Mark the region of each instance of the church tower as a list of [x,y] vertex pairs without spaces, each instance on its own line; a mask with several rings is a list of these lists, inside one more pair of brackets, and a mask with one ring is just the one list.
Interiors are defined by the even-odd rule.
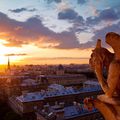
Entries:
[[8,70],[10,70],[10,60],[8,55]]

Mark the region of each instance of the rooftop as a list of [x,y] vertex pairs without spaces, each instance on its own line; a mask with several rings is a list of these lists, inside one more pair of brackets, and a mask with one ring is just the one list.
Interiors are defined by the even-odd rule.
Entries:
[[79,108],[75,106],[68,106],[70,107],[65,107],[64,110],[64,118],[68,118],[81,116],[87,114],[89,114],[93,112],[98,112],[97,109],[93,108],[93,110],[89,111],[83,107],[81,108]]
[[71,89],[67,88],[63,89],[60,91],[55,90],[57,91],[48,91],[42,90],[39,92],[26,93],[20,96],[19,96],[15,98],[21,102],[28,102],[33,101],[44,100],[45,98],[59,96],[63,96],[67,95],[78,94],[88,92],[100,91],[101,89],[101,88],[97,86],[98,87],[90,88],[82,88],[78,90],[76,90],[69,88]]
[[87,80],[89,81],[85,81],[84,84],[93,85],[99,85],[99,82],[97,81],[93,81]]
[[[61,120],[65,119],[63,120],[65,120],[74,118],[83,116],[91,114],[98,113],[98,110],[95,108],[94,107],[90,110],[86,109],[82,103],[80,106],[75,106],[75,105],[64,107],[58,110],[59,109],[55,110],[51,108],[53,108],[53,106],[49,106],[49,110],[46,111],[45,109],[41,110],[39,110],[38,108],[37,113],[40,114],[46,118],[51,118],[51,116],[49,115],[55,115],[59,114],[58,116],[59,116],[58,118],[58,119],[56,117],[56,120]],[[59,111],[60,113],[63,112],[63,114],[62,118],[60,117]],[[59,119],[59,117],[61,118],[62,119]],[[51,120],[53,119],[49,119]]]
[[26,79],[22,81],[21,86],[29,86],[38,85],[39,84],[36,80],[32,79]]
[[84,76],[85,78],[85,75],[81,74],[66,74],[62,75],[39,75],[39,77],[43,77],[52,78],[61,78],[74,77],[83,77]]

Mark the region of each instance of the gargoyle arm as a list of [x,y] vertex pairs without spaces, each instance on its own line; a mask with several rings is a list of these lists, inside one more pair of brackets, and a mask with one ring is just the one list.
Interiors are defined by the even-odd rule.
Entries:
[[103,67],[102,63],[101,63],[98,61],[97,60],[95,67],[95,72],[97,77],[102,89],[104,92],[105,94],[107,92],[109,88],[108,89],[108,85],[103,75],[103,71],[102,73],[103,68],[102,65]]
[[107,96],[112,97],[115,91],[116,91],[116,87],[118,83],[119,84],[118,82],[119,78],[119,74],[120,68],[118,63],[114,61],[114,62],[111,63],[109,68],[108,79],[107,78],[108,87],[107,91],[105,93]]

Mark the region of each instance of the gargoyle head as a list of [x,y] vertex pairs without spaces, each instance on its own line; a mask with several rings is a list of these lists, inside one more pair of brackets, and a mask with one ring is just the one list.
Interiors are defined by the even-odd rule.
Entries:
[[106,34],[106,43],[107,43],[112,47],[116,54],[118,51],[120,54],[120,35],[116,33],[112,32],[110,32]]

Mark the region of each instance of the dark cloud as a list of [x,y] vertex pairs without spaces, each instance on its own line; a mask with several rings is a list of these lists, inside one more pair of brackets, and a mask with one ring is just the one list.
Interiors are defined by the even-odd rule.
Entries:
[[99,11],[99,15],[98,16],[94,16],[88,17],[86,21],[87,25],[95,25],[102,21],[107,21],[105,22],[110,21],[114,21],[119,19],[119,16],[117,15],[119,15],[117,10],[117,12],[112,8],[108,8],[110,9],[104,9],[106,10]]
[[14,10],[10,9],[8,10],[14,13],[20,13],[26,11],[33,12],[38,10],[34,8],[31,9],[23,8],[18,8],[16,9],[12,9]]
[[58,13],[58,19],[63,20],[67,20],[72,23],[73,23],[73,28],[71,28],[75,31],[73,32],[82,31],[86,28],[84,27],[85,21],[82,16],[80,16],[77,12],[72,9],[66,9]]
[[119,5],[115,7],[115,9],[120,19],[120,6]]
[[60,3],[62,1],[60,0],[54,0],[55,2]]
[[111,32],[115,32],[119,34],[120,34],[120,21],[119,23],[111,25],[108,26],[100,30],[97,30],[93,33],[95,34],[92,39],[94,40],[98,40],[96,39],[100,38],[104,41],[105,41],[105,37],[106,33]]
[[84,44],[80,44],[80,48],[89,48],[94,47],[98,39],[101,39],[102,41],[102,45],[104,46],[108,45],[105,43],[105,35],[109,32],[115,32],[119,34],[120,34],[120,22],[116,24],[115,24],[105,27],[104,28],[100,30],[96,30],[94,33],[94,36],[90,39],[92,39],[92,41],[88,41],[88,42]]
[[53,2],[59,3],[63,0],[46,0],[48,4],[52,3]]
[[100,21],[99,17],[95,17],[91,16],[86,19],[86,24],[89,25],[94,25],[98,24],[101,20]]
[[[72,9],[68,8],[70,9],[66,9],[58,13],[58,19],[63,20],[68,20],[73,23],[76,24],[77,24],[77,26],[82,25],[83,25],[85,21],[82,16],[80,16],[77,12]],[[79,24],[80,25],[78,25],[78,24]]]
[[32,9],[26,10],[30,12],[38,11],[36,10],[38,9],[34,8]]
[[5,54],[5,56],[26,56],[28,54],[24,53],[22,53],[16,54],[13,53],[9,54]]
[[9,42],[4,45],[9,46],[15,46],[19,47],[23,45],[24,44],[35,43],[37,46],[42,47],[46,47],[63,48],[63,49],[70,48],[78,48],[79,46],[79,42],[78,42],[74,32],[72,31],[68,31],[70,32],[65,31],[61,33],[56,33],[46,27],[42,24],[41,20],[36,17],[31,18],[29,19],[25,22],[19,22],[9,18],[4,14],[2,13],[0,13],[0,38],[6,39]]
[[27,9],[25,8],[18,8],[16,9],[10,9],[9,11],[16,13],[21,13],[19,12],[27,11]]
[[99,18],[104,20],[108,20],[113,21],[118,19],[119,18],[117,12],[115,12],[115,10],[111,8],[110,9],[106,9],[100,12]]
[[73,28],[75,32],[76,32],[80,31],[78,32],[83,31],[86,29],[85,22],[85,21],[82,16],[77,16],[75,20],[74,18],[73,24]]
[[72,9],[66,9],[58,13],[58,19],[62,19],[73,20],[77,18],[78,17],[78,13],[76,12]]
[[77,0],[77,3],[80,4],[85,4],[86,2],[86,0]]
[[[98,16],[92,16],[87,18],[85,26],[89,27],[86,29],[90,29],[90,27],[93,27],[102,21],[107,24],[108,21],[108,25],[105,27],[99,30],[94,29],[94,36],[90,39],[93,41],[88,41],[88,42],[84,44],[80,44],[80,48],[87,48],[94,47],[98,38],[103,40],[102,41],[102,42],[104,46],[106,46],[105,39],[105,35],[109,32],[115,32],[119,34],[120,34],[120,22],[118,23],[117,24],[117,20],[120,20],[120,16],[119,15],[120,11],[119,7],[114,8],[116,9],[111,8],[100,11],[99,12],[98,10],[99,14]],[[114,23],[116,20],[116,24]],[[110,21],[110,25],[109,23]],[[112,23],[114,24],[111,24]]]
[[72,32],[63,32],[59,34],[57,34],[58,42],[59,40],[60,44],[58,47],[64,49],[65,48],[69,49],[70,48],[79,48],[79,42],[78,42],[74,32],[70,31]]

